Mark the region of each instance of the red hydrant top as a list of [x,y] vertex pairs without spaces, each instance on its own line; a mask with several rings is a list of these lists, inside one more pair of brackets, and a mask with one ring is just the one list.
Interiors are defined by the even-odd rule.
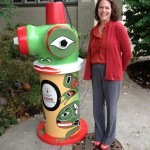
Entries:
[[62,2],[49,2],[51,3],[47,3],[46,6],[46,24],[66,24],[67,20],[66,22],[66,17],[64,3]]

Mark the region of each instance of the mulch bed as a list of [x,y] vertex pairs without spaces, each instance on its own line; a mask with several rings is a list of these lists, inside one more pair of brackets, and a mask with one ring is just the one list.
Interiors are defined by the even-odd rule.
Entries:
[[150,60],[146,60],[146,61],[137,62],[132,64],[127,67],[127,72],[129,76],[130,80],[131,79],[142,87],[146,89],[150,89]]

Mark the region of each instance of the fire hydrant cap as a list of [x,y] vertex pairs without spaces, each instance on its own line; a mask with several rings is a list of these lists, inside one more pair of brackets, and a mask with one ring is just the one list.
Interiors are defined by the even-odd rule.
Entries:
[[63,2],[50,2],[46,4],[46,24],[66,24],[67,20],[66,22],[67,18],[66,20],[65,8]]
[[21,26],[23,27],[19,27],[17,31],[18,39],[19,49],[21,54],[28,54],[29,52],[27,38],[27,30],[26,26]]

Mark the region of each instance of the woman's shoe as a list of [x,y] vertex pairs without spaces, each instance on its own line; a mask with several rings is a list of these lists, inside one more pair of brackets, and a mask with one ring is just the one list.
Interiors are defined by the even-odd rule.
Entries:
[[101,144],[100,148],[102,149],[100,150],[109,150],[110,146],[110,145]]
[[94,144],[97,148],[97,146],[100,146],[101,142],[95,141],[94,140]]

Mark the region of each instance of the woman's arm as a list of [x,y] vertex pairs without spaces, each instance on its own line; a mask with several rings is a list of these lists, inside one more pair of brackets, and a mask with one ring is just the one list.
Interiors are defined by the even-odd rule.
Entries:
[[130,40],[129,36],[125,27],[122,23],[118,21],[117,24],[117,33],[120,46],[120,49],[122,53],[122,65],[123,71],[125,71],[129,63],[132,56],[131,47]]

